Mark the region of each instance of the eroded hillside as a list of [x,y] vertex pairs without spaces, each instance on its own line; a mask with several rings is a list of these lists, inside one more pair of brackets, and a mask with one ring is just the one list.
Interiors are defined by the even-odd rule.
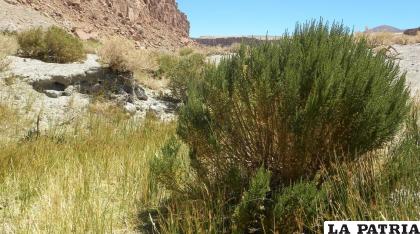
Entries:
[[21,5],[30,7],[53,19],[58,23],[71,30],[81,38],[97,37],[101,35],[116,34],[122,35],[137,40],[140,46],[149,47],[178,47],[189,43],[189,23],[186,15],[179,10],[175,0],[68,0],[5,0],[12,5]]

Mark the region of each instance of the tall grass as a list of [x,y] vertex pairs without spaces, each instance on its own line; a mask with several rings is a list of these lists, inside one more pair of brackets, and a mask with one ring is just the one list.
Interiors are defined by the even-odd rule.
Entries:
[[10,55],[12,55],[16,53],[19,47],[17,41],[17,39],[12,35],[8,35],[0,33],[0,72],[1,72],[5,71],[8,67],[9,65],[9,61],[6,57]]
[[397,44],[400,45],[404,45],[420,43],[420,33],[415,36],[411,36],[400,33],[380,32],[373,32],[371,33],[358,33],[355,35],[359,38],[366,38],[373,47],[384,46],[388,46]]
[[134,232],[138,225],[137,214],[141,207],[155,204],[158,200],[158,196],[150,197],[148,193],[150,184],[149,175],[148,161],[161,146],[165,139],[174,132],[174,125],[159,123],[149,120],[139,123],[128,120],[121,115],[111,115],[91,114],[83,120],[76,123],[64,133],[57,129],[44,136],[36,137],[17,142],[1,143],[0,160],[0,233],[91,233]]

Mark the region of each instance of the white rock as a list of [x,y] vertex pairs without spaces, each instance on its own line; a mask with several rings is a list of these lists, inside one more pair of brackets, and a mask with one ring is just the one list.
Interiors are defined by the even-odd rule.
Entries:
[[137,112],[137,108],[136,105],[135,105],[131,103],[126,103],[124,106],[124,110],[129,113],[131,114],[135,114]]
[[75,87],[72,85],[68,86],[65,90],[64,89],[63,96],[72,96],[75,91]]
[[94,76],[100,76],[103,69],[101,65],[98,61],[98,55],[88,54],[86,60],[82,63],[61,64],[51,63],[47,63],[39,60],[9,56],[11,62],[9,71],[19,77],[23,77],[24,81],[31,84],[38,83],[58,82],[66,86],[80,80],[85,80],[91,78],[98,78]]
[[48,97],[53,98],[57,98],[63,96],[63,91],[51,90],[44,90],[44,92]]

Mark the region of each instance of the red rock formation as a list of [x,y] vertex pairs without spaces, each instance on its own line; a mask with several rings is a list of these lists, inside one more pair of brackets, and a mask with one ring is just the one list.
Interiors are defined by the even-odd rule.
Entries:
[[65,27],[71,30],[76,34],[83,38],[95,37],[98,35],[118,34],[135,39],[141,46],[162,47],[177,47],[190,43],[189,37],[189,23],[185,14],[179,11],[177,4],[175,0],[13,0],[21,4],[29,6],[49,16]]

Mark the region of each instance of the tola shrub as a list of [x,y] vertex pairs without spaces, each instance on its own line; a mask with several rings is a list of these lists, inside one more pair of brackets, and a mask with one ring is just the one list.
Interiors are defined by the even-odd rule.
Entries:
[[297,26],[292,35],[287,35],[279,41],[268,41],[260,44],[243,46],[238,53],[232,55],[225,59],[217,66],[210,66],[205,71],[203,80],[188,91],[188,99],[180,114],[179,120],[178,133],[191,149],[191,159],[198,168],[214,182],[232,167],[238,167],[249,176],[254,174],[262,165],[273,174],[271,184],[286,184],[303,179],[311,179],[322,164],[327,166],[332,160],[351,161],[366,152],[377,149],[393,138],[408,109],[409,92],[405,84],[405,75],[400,73],[399,67],[383,53],[374,53],[364,40],[355,40],[349,29],[339,24],[328,25],[322,22],[312,22]]

